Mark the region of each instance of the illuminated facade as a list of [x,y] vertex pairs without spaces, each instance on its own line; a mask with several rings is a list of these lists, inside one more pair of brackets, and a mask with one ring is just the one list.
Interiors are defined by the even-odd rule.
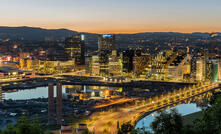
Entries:
[[86,57],[85,58],[85,72],[86,74],[90,74],[91,75],[92,70],[91,72],[92,66],[92,56],[88,56]]
[[19,64],[19,69],[22,70],[31,71],[35,73],[42,73],[46,74],[51,73],[49,74],[56,73],[62,73],[66,72],[73,71],[75,64],[74,65],[74,60],[62,61],[50,61],[34,59],[33,60],[31,59],[20,59]]
[[135,55],[141,56],[141,52],[138,54],[137,55],[135,50],[125,50],[127,51],[123,51],[122,56],[123,68],[123,72],[128,73],[132,72],[133,70],[133,59]]
[[218,79],[220,82],[221,78],[221,59],[219,59],[218,64]]
[[19,62],[19,69],[22,70],[27,70],[31,71],[35,69],[35,67],[34,66],[38,63],[36,63],[31,59],[20,59]]
[[216,82],[218,79],[218,60],[207,60],[206,63],[206,69],[205,67],[206,71],[205,69],[206,73],[205,72],[206,76],[205,74],[206,77],[206,81],[211,81]]
[[205,60],[201,58],[200,58],[196,60],[196,80],[199,81],[204,81],[205,79]]
[[99,52],[99,56],[100,70],[100,75],[105,76],[109,74],[109,70],[108,66],[109,62],[109,56],[110,56],[112,51],[110,50],[100,50]]
[[105,34],[103,35],[99,35],[98,40],[98,48],[99,52],[101,50],[112,50],[110,51],[115,50],[116,50],[115,41],[115,35],[109,34]]
[[112,51],[116,50],[115,41],[115,35],[109,34],[105,34],[103,35],[99,35],[98,40],[98,47],[99,55],[100,71],[100,75],[105,76],[107,76],[109,73],[109,57],[111,56],[112,52]]
[[91,75],[95,76],[100,74],[100,68],[99,57],[97,56],[92,56],[91,63]]
[[85,63],[85,59],[84,55],[85,51],[85,40],[84,42],[85,38],[84,35],[80,34],[76,35],[75,35],[69,38],[66,38],[65,43],[65,47],[66,53],[70,59],[73,59],[74,57],[76,65],[83,65]]
[[45,61],[39,60],[39,70],[37,70],[37,72],[42,73],[62,73],[66,72],[73,71],[75,63],[73,60],[63,61]]
[[113,49],[112,54],[109,58],[109,74],[112,76],[118,76],[116,75],[120,76],[122,72],[122,61],[120,58],[119,60],[117,56],[117,52],[118,51],[114,50]]
[[174,58],[169,58],[171,62],[169,62],[170,64],[168,67],[168,74],[166,74],[166,75],[169,79],[182,81],[183,79],[184,81],[184,76],[188,76],[189,75],[190,77],[191,67],[191,63],[190,65],[191,57],[188,53],[187,55],[184,53],[175,53]]
[[168,78],[171,79],[175,80],[179,78],[178,75],[178,66],[169,66],[168,69]]
[[147,70],[149,70],[149,65],[151,65],[151,59],[149,55],[144,55],[140,56],[139,57],[137,56],[133,58],[133,71],[134,75],[138,77],[142,77],[145,78],[145,73],[146,75]]

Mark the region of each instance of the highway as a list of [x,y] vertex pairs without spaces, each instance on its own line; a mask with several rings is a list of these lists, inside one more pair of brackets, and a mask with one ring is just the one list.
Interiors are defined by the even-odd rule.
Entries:
[[90,131],[95,133],[98,134],[102,134],[106,132],[115,134],[117,131],[117,121],[121,122],[120,123],[131,121],[132,124],[134,124],[140,119],[150,113],[167,107],[184,101],[203,94],[208,92],[217,88],[219,88],[219,84],[214,83],[216,84],[203,85],[199,87],[185,88],[179,90],[168,94],[157,97],[152,98],[139,102],[140,104],[127,107],[123,108],[119,108],[115,111],[111,110],[103,112],[97,112],[91,115],[87,123]]

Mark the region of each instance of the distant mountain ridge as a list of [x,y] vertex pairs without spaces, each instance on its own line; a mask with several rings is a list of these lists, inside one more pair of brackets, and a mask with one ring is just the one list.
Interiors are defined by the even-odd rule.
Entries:
[[[63,40],[67,37],[74,36],[72,35],[79,33],[76,31],[65,29],[46,29],[34,27],[29,27],[25,26],[19,27],[14,27],[0,26],[0,39],[4,39],[9,38],[13,40],[20,39],[38,41],[43,41],[47,39],[50,40]],[[119,36],[122,35],[150,35],[169,36],[190,35],[200,36],[205,37],[209,37],[210,35],[210,33],[202,33],[198,32],[192,33],[187,33],[169,32],[145,32],[143,33],[125,34],[115,34]],[[97,38],[97,34],[89,33],[83,33],[85,34],[89,36],[91,37],[89,38]],[[221,36],[221,33],[218,33],[219,36]],[[98,39],[93,39],[96,40]]]
[[21,39],[27,40],[31,40],[42,41],[46,39],[46,38],[54,40],[64,39],[65,38],[73,35],[74,34],[78,33],[78,32],[66,29],[47,29],[32,27],[25,27],[27,26],[19,27],[6,27],[0,26],[0,38]]
[[[209,37],[211,33],[205,32],[201,33],[203,32],[196,32],[190,33],[186,33],[172,32],[146,32],[144,33],[136,33],[136,35],[168,35],[172,36],[175,35],[173,36],[178,35],[192,35],[205,37]],[[219,32],[214,32],[218,34],[218,36],[221,36],[221,33]]]

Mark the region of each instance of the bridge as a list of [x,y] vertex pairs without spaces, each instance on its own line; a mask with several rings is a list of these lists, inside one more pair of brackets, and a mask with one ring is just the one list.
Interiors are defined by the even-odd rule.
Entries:
[[137,121],[141,119],[147,115],[151,113],[159,110],[162,109],[169,107],[173,105],[175,105],[188,102],[188,100],[193,99],[191,98],[197,97],[203,95],[207,95],[205,94],[209,92],[218,89],[220,89],[220,85],[218,84],[209,84],[211,85],[206,85],[194,88],[193,89],[189,88],[190,89],[185,88],[181,90],[176,91],[171,94],[172,93],[169,93],[165,95],[160,96],[159,99],[157,96],[152,102],[146,103],[146,104],[136,108],[134,109],[138,109],[141,108],[146,107],[146,111],[143,111],[139,113],[139,114],[134,117],[134,120],[132,120],[132,124],[134,124],[135,125]]
[[184,103],[188,101],[188,100],[198,96],[206,95],[211,91],[215,91],[215,90],[220,88],[220,87],[219,83],[214,83],[205,85],[198,86],[194,86],[187,88],[180,89],[172,92],[170,92],[164,95],[158,96],[144,100],[140,101],[136,101],[135,105],[114,109],[116,110],[110,109],[109,111],[101,112],[97,112],[91,115],[88,120],[87,123],[90,131],[100,134],[101,133],[106,133],[104,132],[116,134],[117,132],[117,122],[118,120],[121,125],[123,122],[129,122],[129,121],[134,125],[141,119],[145,116],[155,111],[175,105],[180,103]]

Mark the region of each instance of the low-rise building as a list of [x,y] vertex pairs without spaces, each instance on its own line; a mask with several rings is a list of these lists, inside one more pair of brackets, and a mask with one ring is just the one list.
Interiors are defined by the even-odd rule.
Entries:
[[76,130],[76,134],[82,134],[86,132],[84,131],[88,131],[87,124],[79,124],[77,129]]

